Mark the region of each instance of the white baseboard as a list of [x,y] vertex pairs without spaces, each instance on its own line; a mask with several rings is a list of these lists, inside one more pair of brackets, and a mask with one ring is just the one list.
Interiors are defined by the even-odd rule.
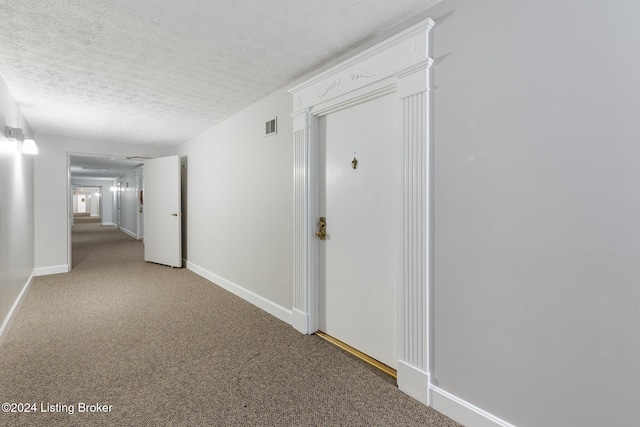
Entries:
[[308,334],[312,332],[308,330],[308,326],[307,317],[304,313],[294,308],[292,311],[291,324],[293,328],[300,332],[304,334]]
[[292,311],[281,306],[255,293],[244,288],[209,271],[187,260],[186,265],[188,269],[221,287],[270,314],[288,324],[292,325]]
[[136,239],[137,239],[137,234],[132,232],[132,231],[125,229],[127,228],[121,227],[119,229],[126,234]]
[[459,423],[471,427],[515,427],[515,426],[461,399],[454,395],[443,390],[436,386],[430,385],[431,399],[431,407]]
[[111,222],[102,222],[102,226],[116,226],[116,224]]
[[21,303],[25,294],[33,280],[34,275],[35,276],[34,271],[30,276],[21,291],[13,305],[9,311],[0,328],[0,347],[5,339],[9,328],[9,326]]
[[429,397],[430,373],[424,372],[401,361],[398,362],[397,377],[397,384],[399,389],[406,394],[426,405],[430,405]]
[[36,276],[42,276],[67,273],[70,271],[68,263],[64,265],[61,265],[35,268],[33,275]]

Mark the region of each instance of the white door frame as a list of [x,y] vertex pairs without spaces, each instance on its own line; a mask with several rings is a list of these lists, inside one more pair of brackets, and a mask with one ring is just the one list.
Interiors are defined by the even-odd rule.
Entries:
[[430,246],[430,163],[431,120],[430,71],[433,61],[430,57],[431,33],[435,21],[428,19],[289,90],[293,97],[294,151],[294,303],[292,311],[292,324],[300,332],[310,334],[318,330],[318,241],[315,235],[318,218],[318,118],[335,110],[345,108],[391,92],[396,93],[398,98],[398,142],[401,147],[400,164],[400,207],[399,236],[398,343],[398,388],[427,405],[431,403],[429,390],[430,380]]
[[[66,273],[72,270],[72,236],[73,214],[73,188],[71,174],[71,169],[72,157],[82,157],[110,159],[126,159],[127,157],[120,155],[97,154],[92,153],[67,151],[66,155],[67,161],[66,167],[67,175],[67,198],[68,202],[67,207],[67,257],[68,261]],[[116,192],[112,190],[112,221],[117,222]],[[102,198],[107,196],[102,194],[100,202],[100,212],[101,222],[104,218],[104,214],[103,209]],[[117,178],[112,179],[108,179],[109,182],[113,183]],[[96,178],[88,178],[92,180]],[[119,227],[119,224],[115,224]]]

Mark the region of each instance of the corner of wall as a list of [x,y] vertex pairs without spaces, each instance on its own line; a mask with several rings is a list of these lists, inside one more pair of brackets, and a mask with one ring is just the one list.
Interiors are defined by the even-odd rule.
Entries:
[[215,274],[187,260],[186,265],[188,269],[208,280],[214,284],[232,293],[286,323],[292,326],[292,314],[291,310],[285,308],[241,286]]
[[64,264],[62,265],[50,266],[42,267],[38,267],[34,269],[33,276],[42,276],[60,274],[69,273],[70,269],[68,264]]
[[29,277],[26,283],[23,287],[21,291],[0,327],[0,347],[1,347],[8,332],[11,323],[20,306],[27,291],[32,282],[35,275],[35,270]]

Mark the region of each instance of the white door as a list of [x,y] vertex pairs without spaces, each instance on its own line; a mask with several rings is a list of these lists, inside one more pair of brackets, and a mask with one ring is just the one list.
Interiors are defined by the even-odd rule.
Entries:
[[90,197],[91,204],[90,211],[90,216],[94,217],[98,217],[100,214],[99,215],[100,194],[99,189],[97,190],[92,190],[92,194],[88,197]]
[[389,366],[397,370],[398,354],[397,334],[398,250],[398,150],[396,125],[397,115],[397,98],[393,93],[319,118],[319,214],[326,218],[327,240],[319,242],[319,329]]
[[122,187],[120,182],[119,181],[116,185],[116,202],[117,218],[116,223],[119,228],[121,225],[121,203]]
[[144,237],[145,257],[146,261],[177,267],[182,267],[181,228],[181,205],[180,160],[178,155],[161,158],[145,160],[144,171],[144,215],[145,233]]
[[85,213],[86,211],[86,196],[83,194],[79,195],[78,196],[78,212],[81,213]]
[[144,218],[143,214],[144,208],[144,178],[141,176],[136,176],[137,206],[137,239],[139,240],[144,238]]

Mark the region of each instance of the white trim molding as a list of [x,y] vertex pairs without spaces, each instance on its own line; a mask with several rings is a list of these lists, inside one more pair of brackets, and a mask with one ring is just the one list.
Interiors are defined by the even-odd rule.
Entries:
[[249,290],[199,266],[187,260],[186,268],[191,271],[208,280],[214,284],[226,290],[290,325],[292,324],[292,311],[285,308]]
[[398,262],[400,273],[398,280],[399,311],[399,353],[398,386],[403,391],[425,404],[430,404],[429,381],[430,328],[429,321],[429,283],[430,195],[429,165],[431,113],[430,85],[432,60],[429,55],[431,31],[435,21],[427,19],[289,90],[293,98],[294,146],[294,312],[296,321],[291,324],[300,332],[307,334],[317,331],[318,307],[318,243],[314,233],[318,218],[318,158],[317,123],[320,116],[393,92],[398,99],[398,146],[401,151],[399,190],[401,195],[398,248],[400,256]]
[[138,240],[138,238],[137,234],[123,227],[119,227],[119,230],[131,237],[132,237]]
[[430,388],[432,407],[443,414],[463,425],[477,427],[515,427],[515,426],[491,414],[456,396],[443,390],[436,386],[431,385]]
[[410,396],[422,403],[427,404],[430,402],[429,395],[430,376],[428,372],[424,372],[402,361],[399,361],[397,372],[398,378],[397,383],[400,390]]
[[4,320],[0,328],[0,346],[1,346],[5,338],[12,320],[17,312],[19,307],[22,302],[25,295],[35,276],[35,272],[33,272],[28,279]]
[[70,270],[68,263],[63,265],[52,266],[42,267],[38,267],[34,269],[33,276],[43,276],[68,273]]
[[[317,249],[318,245],[314,235],[307,231],[313,228],[317,209],[316,200],[312,196],[316,182],[310,162],[317,158],[317,149],[311,143],[310,131],[311,127],[309,110],[305,109],[293,115],[294,133],[294,305],[292,311],[296,314],[293,326],[302,333],[309,334],[317,330],[317,319],[315,311],[311,308],[314,301],[312,295],[316,293],[317,281],[317,269],[316,264],[313,260],[317,258]],[[309,152],[312,148],[316,149],[314,153]]]

